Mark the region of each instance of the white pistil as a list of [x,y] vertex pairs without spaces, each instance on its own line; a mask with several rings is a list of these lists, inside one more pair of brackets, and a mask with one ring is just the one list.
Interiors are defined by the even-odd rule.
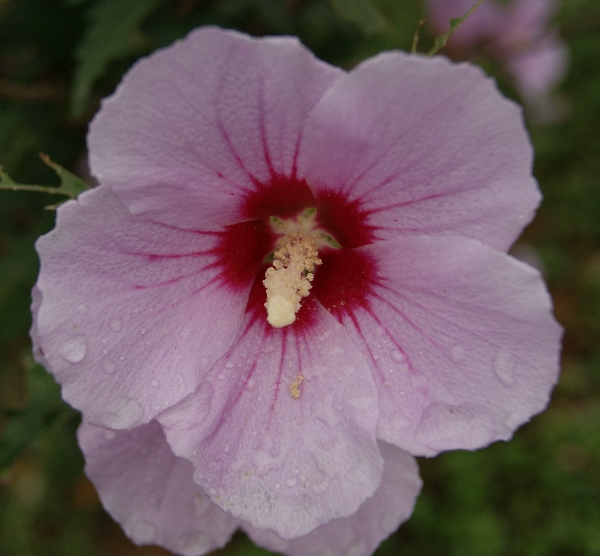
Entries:
[[301,305],[300,300],[308,295],[312,285],[314,266],[321,264],[313,236],[304,236],[301,232],[293,231],[277,241],[279,249],[274,252],[273,266],[267,269],[263,283],[266,289],[267,299],[265,306],[267,310],[267,320],[274,328],[280,328],[292,324]]

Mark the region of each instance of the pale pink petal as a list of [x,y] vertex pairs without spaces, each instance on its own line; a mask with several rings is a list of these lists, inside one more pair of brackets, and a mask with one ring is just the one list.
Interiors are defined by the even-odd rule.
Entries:
[[[209,368],[228,350],[239,331],[255,270],[249,265],[246,282],[240,276],[237,284],[228,283],[219,253],[220,234],[206,234],[178,229],[132,216],[108,188],[101,186],[80,195],[78,201],[69,201],[58,209],[56,229],[38,240],[36,246],[42,263],[36,288],[42,295],[41,307],[35,302],[33,338],[36,354],[43,354],[47,368],[60,382],[64,399],[81,411],[88,422],[116,429],[130,428],[144,422],[194,391]],[[248,236],[248,250],[261,245]],[[261,264],[264,253],[258,253],[256,257]],[[237,253],[233,249],[228,255],[234,257]]]
[[270,531],[255,528],[242,522],[241,526],[249,535],[255,543],[273,551],[292,556],[370,556],[384,539],[397,529],[411,514],[421,485],[416,462],[409,454],[392,445],[380,442],[379,446],[384,460],[384,467],[382,483],[373,496],[363,503],[356,513],[348,517],[334,520],[297,539],[286,541]]
[[547,30],[547,26],[555,7],[555,2],[551,0],[512,0],[507,7],[505,22],[502,28],[498,30],[496,38],[499,44],[511,45],[529,42],[535,40],[545,34]]
[[133,214],[142,214],[162,222],[189,228],[206,228],[234,223],[254,216],[243,203],[247,195],[269,185],[282,176],[290,177],[294,174],[298,146],[307,115],[325,91],[344,72],[317,60],[297,39],[288,37],[256,39],[240,33],[207,27],[194,31],[183,40],[138,62],[126,75],[113,96],[105,100],[91,125],[88,139],[92,172],[102,183],[109,184]]
[[568,52],[566,47],[554,34],[549,34],[524,51],[516,53],[507,60],[507,68],[514,76],[518,88],[523,96],[531,101],[548,93],[561,81],[565,74],[568,66]]
[[[242,334],[229,353],[216,363],[196,393],[160,416],[168,441],[175,453],[190,460],[196,469],[194,479],[217,504],[256,527],[271,529],[283,538],[298,537],[335,518],[352,515],[380,484],[383,464],[375,437],[378,416],[376,388],[369,369],[362,356],[351,343],[339,323],[313,299],[308,297],[294,325],[277,330],[267,325],[263,315],[250,311]],[[292,396],[295,381],[299,397]]]
[[379,389],[381,418],[377,437],[393,443],[415,455],[433,455],[443,450],[479,448],[499,439],[508,439],[516,428],[545,407],[558,375],[561,328],[552,317],[550,300],[539,273],[531,267],[476,241],[454,236],[416,236],[372,245],[359,249],[377,261],[377,269],[373,274],[370,294],[364,306],[338,313],[349,334],[367,355]]
[[485,77],[481,70],[468,64],[454,65],[442,57],[432,59],[396,52],[381,54],[365,62],[330,88],[312,113],[300,148],[299,175],[307,180],[318,202],[332,194],[356,205],[379,240],[417,233],[431,234],[454,233],[478,239],[503,251],[509,247],[532,217],[540,198],[536,182],[531,176],[532,150],[518,106],[500,96],[492,80]]
[[193,468],[189,462],[174,455],[169,448],[160,425],[154,421],[128,431],[114,431],[83,423],[78,430],[78,439],[86,461],[85,471],[96,487],[103,505],[136,544],[157,544],[184,556],[199,556],[226,545],[239,522],[210,501],[193,481]]

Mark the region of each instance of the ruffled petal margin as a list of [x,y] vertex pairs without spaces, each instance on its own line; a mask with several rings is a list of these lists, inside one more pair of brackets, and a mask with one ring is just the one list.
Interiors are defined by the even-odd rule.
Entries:
[[58,208],[56,228],[36,242],[42,266],[34,293],[34,325],[32,332],[35,353],[61,385],[64,399],[83,413],[85,420],[97,425],[115,429],[127,429],[148,421],[195,390],[206,372],[230,347],[240,329],[251,283],[237,291],[224,284],[215,249],[218,236],[178,229],[133,216],[108,188],[99,186]]
[[479,448],[499,439],[508,439],[516,428],[547,406],[550,392],[558,377],[562,329],[553,318],[550,298],[537,270],[477,241],[455,236],[421,236],[377,243],[363,248],[378,263],[367,304],[343,315],[342,321],[354,342],[366,355],[378,386],[381,416],[377,437],[417,455],[431,456],[445,450]]
[[160,425],[153,421],[129,431],[114,431],[97,427],[83,422],[78,431],[78,439],[86,461],[85,471],[97,489],[103,505],[116,521],[120,523],[128,536],[137,544],[157,544],[184,556],[200,556],[223,546],[229,541],[239,522],[212,502],[192,480],[193,469],[190,463],[174,455],[169,448]]
[[174,453],[191,461],[196,469],[194,479],[215,502],[235,516],[261,529],[270,529],[285,539],[299,537],[334,519],[352,515],[380,484],[383,465],[375,435],[378,418],[377,392],[369,368],[340,325],[318,302],[308,297],[301,312],[311,323],[297,321],[292,326],[277,330],[266,324],[264,317],[258,318],[249,313],[241,335],[232,348],[213,368],[195,393],[158,417]]
[[357,208],[359,214],[374,231],[375,239],[390,239],[413,234],[455,234],[477,239],[498,249],[507,250],[532,218],[541,197],[536,183],[531,174],[533,153],[518,105],[502,97],[492,81],[477,67],[467,64],[453,64],[443,57],[429,58],[391,51],[369,59],[333,84],[310,115],[300,148],[299,177],[306,179],[317,200],[334,196]]
[[136,63],[123,79],[114,95],[105,100],[91,124],[88,139],[92,174],[102,183],[110,185],[133,214],[141,214],[161,222],[187,228],[216,228],[246,219],[243,208],[246,197],[279,176],[294,176],[299,143],[308,114],[324,93],[344,72],[320,61],[296,39],[288,37],[252,38],[246,34],[207,27],[192,32],[183,40]]
[[397,529],[411,514],[422,483],[419,477],[417,463],[409,454],[392,445],[380,442],[379,447],[384,460],[383,478],[381,484],[372,497],[363,503],[356,513],[346,518],[337,519],[319,527],[305,536],[289,541],[284,540],[271,531],[255,528],[243,522],[241,526],[255,543],[270,550],[291,556],[370,556],[384,539]]

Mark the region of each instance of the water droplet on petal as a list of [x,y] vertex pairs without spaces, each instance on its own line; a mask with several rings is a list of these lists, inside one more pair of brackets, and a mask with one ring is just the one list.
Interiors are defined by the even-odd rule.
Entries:
[[115,372],[116,368],[116,365],[113,363],[109,361],[107,362],[106,362],[104,366],[104,370],[107,374],[111,374]]
[[466,405],[452,405],[440,402],[434,402],[425,409],[420,422],[415,432],[415,438],[419,443],[436,451],[461,448],[462,449],[475,449],[487,444],[497,437],[493,418],[485,408]]
[[234,364],[230,361],[225,364],[225,368],[230,369],[234,367]]
[[291,478],[286,481],[286,485],[291,488],[295,486],[297,484],[297,480],[295,478]]
[[452,347],[450,351],[450,355],[453,361],[457,362],[461,362],[465,360],[466,356],[466,354],[465,350],[462,346],[456,345]]
[[144,411],[140,404],[131,398],[117,398],[112,400],[105,408],[105,416],[108,426],[117,430],[130,428],[140,423],[143,417]]
[[118,332],[121,330],[122,326],[121,321],[117,319],[110,321],[110,327],[113,331]]
[[67,340],[59,350],[60,355],[67,361],[71,363],[79,363],[84,359],[86,352],[86,342],[85,337],[78,335]]
[[373,357],[374,360],[376,361],[380,359],[380,356],[378,354],[374,354]]
[[141,520],[128,524],[127,528],[129,533],[134,540],[140,543],[150,543],[156,540],[157,533],[156,528],[153,524],[145,520]]
[[141,328],[140,330],[140,334],[143,335],[147,332],[146,331],[145,328]]
[[154,379],[150,383],[152,387],[157,388],[158,388],[160,384],[158,380]]
[[406,357],[403,353],[398,350],[393,350],[390,355],[391,355],[392,360],[401,363],[405,363],[406,361]]
[[105,429],[104,432],[104,438],[109,441],[114,439],[116,435],[115,431],[109,430],[110,429]]
[[226,375],[221,373],[217,376],[217,380],[221,381],[225,379],[226,377]]
[[496,374],[502,383],[507,386],[512,386],[515,382],[514,370],[515,364],[515,358],[509,351],[502,349],[497,354],[493,364],[494,370]]
[[179,551],[186,555],[199,554],[204,554],[214,548],[216,548],[211,541],[209,536],[203,533],[196,531],[186,533],[180,537],[177,543]]
[[276,482],[274,486],[275,486],[276,489],[280,489],[281,486],[279,482]]

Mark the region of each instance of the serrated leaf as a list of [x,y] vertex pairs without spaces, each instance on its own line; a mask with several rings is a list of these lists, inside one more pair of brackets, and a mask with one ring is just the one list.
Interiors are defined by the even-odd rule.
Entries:
[[84,34],[82,41],[76,50],[77,66],[75,72],[72,101],[72,112],[74,116],[79,117],[85,109],[93,84],[105,71],[110,63],[116,60],[125,58],[139,52],[142,41],[139,29],[140,24],[161,4],[163,0],[103,0],[91,8],[89,14],[90,24]]
[[[27,184],[20,184],[14,181],[9,175],[2,171],[2,167],[0,165],[0,190],[25,191],[29,191],[45,193],[55,195],[62,195],[72,199],[76,198],[82,192],[90,188],[90,185],[60,165],[51,161],[49,157],[44,154],[40,154],[40,157],[44,163],[53,169],[62,181],[58,187]],[[47,208],[56,208],[56,204]]]
[[367,35],[386,32],[391,26],[386,17],[368,0],[330,0],[335,10],[345,19],[358,24]]

